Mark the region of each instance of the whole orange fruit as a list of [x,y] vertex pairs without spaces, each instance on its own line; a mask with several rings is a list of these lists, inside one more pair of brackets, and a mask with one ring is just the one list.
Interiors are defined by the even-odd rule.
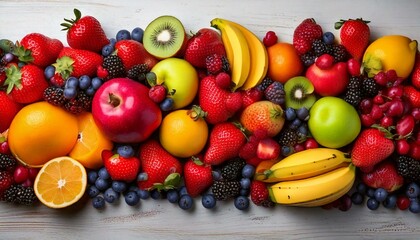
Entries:
[[292,44],[288,43],[279,42],[267,48],[268,56],[269,57],[268,74],[271,79],[279,82],[284,83],[291,78],[302,74],[304,69],[303,64],[296,50]]
[[11,152],[22,164],[32,167],[40,167],[45,163],[53,158],[67,155],[71,151],[77,140],[78,136],[78,122],[77,117],[61,108],[43,101],[30,104],[25,106],[17,113],[10,126],[8,133],[8,141]]

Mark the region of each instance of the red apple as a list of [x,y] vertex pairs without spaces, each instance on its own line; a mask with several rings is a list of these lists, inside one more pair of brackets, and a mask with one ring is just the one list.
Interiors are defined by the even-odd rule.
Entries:
[[315,93],[316,93],[322,96],[337,96],[345,90],[347,85],[349,81],[349,75],[347,69],[347,64],[344,62],[339,62],[334,64],[329,68],[323,65],[321,69],[318,65],[314,63],[308,68],[306,72],[306,77],[313,83]]
[[97,91],[93,99],[92,106],[92,114],[95,122],[98,126],[108,138],[115,142],[128,143],[132,143],[141,142],[147,139],[160,125],[162,118],[162,114],[160,108],[148,96],[149,89],[145,86],[137,82],[127,78],[115,78],[104,83]]

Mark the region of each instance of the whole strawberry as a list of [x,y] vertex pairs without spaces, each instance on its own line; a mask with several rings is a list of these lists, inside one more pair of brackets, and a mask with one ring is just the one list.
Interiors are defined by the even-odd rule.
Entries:
[[71,76],[78,77],[85,75],[92,77],[94,77],[97,71],[98,67],[102,65],[103,59],[101,55],[97,53],[91,51],[71,48],[69,47],[64,47],[61,51],[56,62],[57,63],[52,64],[56,67],[56,73],[61,74],[62,78],[66,79]]
[[269,197],[269,192],[265,183],[257,180],[252,180],[250,187],[250,196],[251,200],[255,205],[260,206],[269,207],[273,207],[275,203],[271,201]]
[[41,68],[44,68],[54,63],[63,46],[62,42],[59,40],[50,38],[40,33],[31,33],[24,36],[13,53],[18,57],[21,62],[30,63],[34,64]]
[[95,18],[91,16],[87,16],[81,17],[81,13],[78,9],[74,9],[75,19],[63,19],[66,21],[60,25],[64,27],[62,30],[67,32],[67,41],[69,46],[76,49],[86,50],[95,52],[99,53],[105,45],[109,43],[109,39],[107,38],[105,33],[99,21]]
[[341,44],[343,45],[353,58],[360,62],[362,60],[364,52],[369,44],[370,34],[370,30],[367,24],[371,21],[366,21],[360,18],[356,18],[358,19],[341,20],[335,24],[335,29],[341,29],[340,34]]
[[417,53],[415,61],[415,65],[412,71],[411,80],[412,85],[418,90],[420,90],[420,53]]
[[[158,185],[164,184],[166,179],[172,174],[181,174],[183,169],[181,164],[179,160],[167,152],[160,144],[156,139],[150,139],[143,143],[142,143],[139,149],[139,156],[141,160],[141,165],[142,167],[141,172],[147,174],[147,180],[143,181],[138,181],[138,187],[141,189],[151,189]],[[171,186],[165,186],[170,188]]]
[[363,130],[356,139],[353,147],[351,153],[352,163],[356,166],[362,169],[371,169],[378,163],[389,157],[393,153],[395,148],[393,140],[389,139],[392,137],[390,132],[385,129],[381,128],[372,128],[374,127]]
[[210,165],[207,165],[202,162],[199,157],[193,157],[185,163],[183,172],[184,174],[185,187],[186,187],[188,193],[193,197],[197,197],[204,192],[212,185],[213,181],[212,169]]
[[399,189],[404,183],[404,178],[398,174],[396,166],[394,161],[390,160],[385,160],[380,163],[371,171],[367,173],[361,173],[361,178],[364,183],[368,186],[372,188],[383,188],[389,192],[392,192]]
[[320,25],[316,23],[316,21],[312,18],[308,18],[304,20],[298,25],[294,31],[293,38],[293,45],[296,49],[299,54],[302,55],[310,51],[312,47],[312,44],[314,40],[322,38],[323,33]]
[[212,29],[206,28],[201,29],[194,35],[188,40],[185,53],[184,58],[194,66],[198,68],[206,68],[206,58],[211,55],[216,54],[220,56],[225,56],[226,54],[225,50],[220,34],[216,31]]
[[144,47],[140,42],[133,40],[120,40],[115,44],[115,48],[117,56],[120,57],[126,70],[129,71],[133,66],[141,64],[148,64],[149,70],[157,63],[157,59],[147,52]]
[[403,96],[410,104],[413,108],[420,108],[420,90],[415,88],[415,87],[408,85],[403,87]]
[[109,173],[112,179],[113,180],[130,182],[136,179],[139,172],[140,167],[141,163],[139,159],[134,156],[127,158],[115,153],[110,150],[102,150],[102,159],[105,167]]
[[205,153],[203,163],[213,165],[218,165],[230,159],[237,157],[242,147],[246,142],[246,138],[240,127],[231,122],[223,122],[215,125],[211,131],[209,139],[209,144],[207,148]]
[[6,69],[6,74],[7,78],[4,85],[7,85],[7,93],[12,97],[13,101],[24,104],[32,103],[43,99],[44,90],[48,87],[48,83],[44,76],[44,71],[40,68],[35,65],[29,64],[30,65],[25,65],[21,68],[17,67],[16,65],[12,65]]
[[11,96],[7,95],[5,91],[0,91],[0,117],[1,115],[0,122],[0,132],[4,132],[5,130],[9,128],[10,124],[17,113],[23,106],[23,104],[18,103],[14,101],[11,97]]

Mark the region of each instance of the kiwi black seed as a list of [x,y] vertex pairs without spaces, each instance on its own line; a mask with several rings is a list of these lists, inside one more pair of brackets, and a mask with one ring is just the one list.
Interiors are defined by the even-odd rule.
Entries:
[[187,40],[185,29],[183,25],[180,20],[173,16],[168,15],[164,15],[157,18],[150,22],[148,26],[145,29],[143,37],[143,43],[146,50],[148,52],[155,57],[159,59],[162,59],[175,56],[180,53],[182,49],[184,44]]
[[285,102],[286,107],[290,107],[296,109],[300,109],[298,108],[304,107],[308,109],[315,103],[316,99],[314,92],[314,87],[307,77],[299,76],[290,79],[285,83],[284,87],[286,95]]

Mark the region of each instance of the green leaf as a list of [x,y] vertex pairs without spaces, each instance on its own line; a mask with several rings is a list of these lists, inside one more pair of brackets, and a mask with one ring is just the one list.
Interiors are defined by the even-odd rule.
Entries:
[[13,65],[12,66],[6,69],[6,77],[7,77],[3,85],[8,87],[7,88],[6,93],[9,94],[14,88],[15,87],[19,89],[22,89],[21,78],[22,78],[22,74],[20,70],[17,66]]
[[75,7],[74,12],[75,16],[76,18],[75,17],[75,22],[81,18],[81,12],[77,9]]
[[172,188],[173,188],[179,185],[181,181],[181,175],[178,173],[172,173],[168,175],[164,182],[164,185],[165,189]]

